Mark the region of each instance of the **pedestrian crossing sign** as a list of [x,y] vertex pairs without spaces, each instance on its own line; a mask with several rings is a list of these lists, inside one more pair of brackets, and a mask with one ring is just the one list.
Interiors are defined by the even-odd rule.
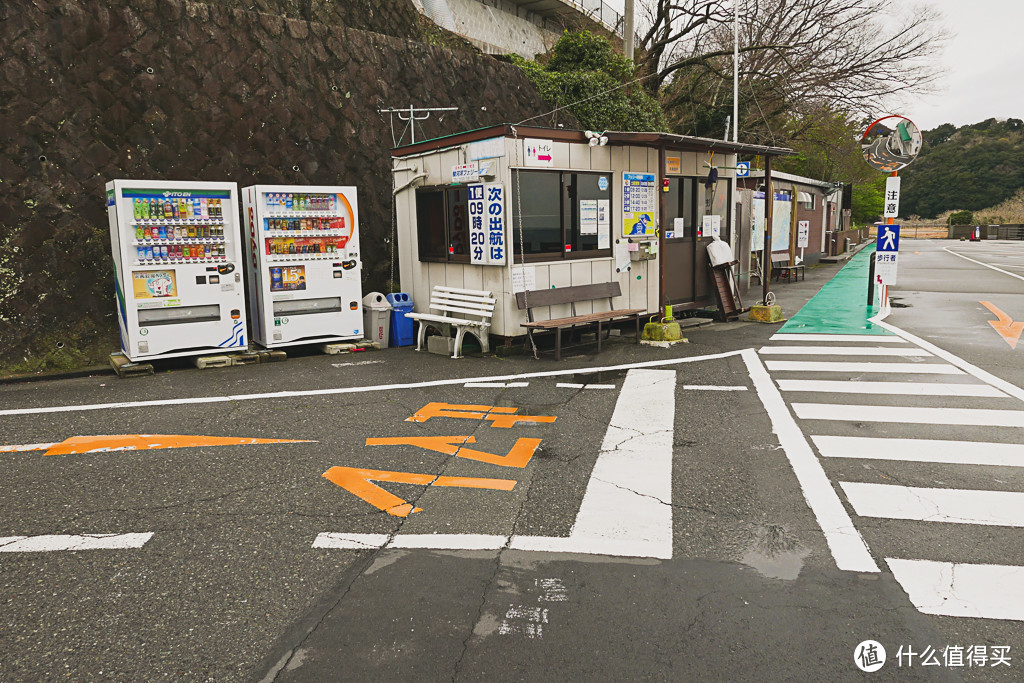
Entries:
[[899,236],[900,226],[896,225],[879,225],[876,242],[876,252],[892,252],[894,253],[899,251]]

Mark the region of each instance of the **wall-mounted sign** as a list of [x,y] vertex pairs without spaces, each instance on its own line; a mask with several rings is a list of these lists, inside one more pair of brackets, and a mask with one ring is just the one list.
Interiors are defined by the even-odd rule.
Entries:
[[504,265],[506,261],[504,188],[502,183],[484,184],[487,221],[487,235],[488,257],[487,264],[492,265]]
[[505,219],[504,190],[502,182],[488,184],[474,184],[467,186],[470,248],[470,262],[475,265],[504,265],[506,260],[505,245]]
[[451,183],[457,183],[475,182],[479,179],[479,166],[475,161],[468,164],[451,166]]
[[607,176],[600,176],[598,179],[598,187],[600,191],[607,191],[609,184]]
[[654,236],[656,231],[655,218],[656,194],[655,175],[643,173],[623,173],[623,235],[637,237]]
[[872,123],[863,134],[861,141],[862,150],[867,163],[877,170],[885,172],[895,172],[905,167],[915,159],[924,141],[921,132],[913,122],[903,116],[886,116]]
[[666,155],[666,162],[665,173],[671,175],[677,175],[681,174],[681,160],[680,156]]
[[524,138],[525,154],[526,158],[525,165],[535,167],[554,167],[553,154],[553,142],[550,140],[536,139]]
[[736,177],[749,177],[750,162],[738,162],[736,165]]
[[597,200],[597,216],[598,238],[598,249],[606,249],[610,248],[610,200]]
[[468,147],[468,157],[472,160],[478,160],[490,158],[497,158],[505,156],[505,138],[501,137],[497,137],[470,143]]

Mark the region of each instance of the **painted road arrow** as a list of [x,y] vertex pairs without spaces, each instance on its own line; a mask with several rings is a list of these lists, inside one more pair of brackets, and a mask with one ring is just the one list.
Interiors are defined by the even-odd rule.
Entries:
[[979,302],[992,312],[999,319],[995,321],[988,321],[989,323],[1014,350],[1024,330],[1024,322],[1014,322],[1011,317],[989,302],[984,301]]
[[0,453],[9,452],[45,451],[43,455],[64,455],[98,453],[120,451],[132,451],[209,446],[222,446],[289,443],[309,443],[309,440],[244,438],[189,435],[128,434],[128,435],[74,436],[61,442],[28,444],[0,445]]
[[518,482],[514,480],[476,478],[374,470],[335,466],[321,476],[392,516],[406,517],[410,514],[423,511],[402,499],[371,482],[384,481],[408,484],[466,488],[489,489],[511,491]]

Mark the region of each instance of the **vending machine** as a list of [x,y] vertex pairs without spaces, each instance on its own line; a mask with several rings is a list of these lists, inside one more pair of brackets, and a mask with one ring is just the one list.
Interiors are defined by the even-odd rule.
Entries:
[[280,186],[258,185],[243,189],[243,209],[246,235],[245,244],[250,313],[254,339],[264,347],[363,339],[361,279],[358,228],[358,210],[355,187],[321,186]]
[[106,184],[108,216],[113,258],[122,351],[130,360],[135,361],[245,349],[247,345],[237,210],[237,187],[236,183],[115,180]]

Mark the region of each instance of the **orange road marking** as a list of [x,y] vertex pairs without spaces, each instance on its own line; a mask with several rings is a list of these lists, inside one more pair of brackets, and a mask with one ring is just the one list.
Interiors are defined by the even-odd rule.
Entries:
[[519,438],[506,455],[499,455],[464,447],[460,448],[457,444],[477,443],[474,436],[435,436],[433,437],[396,437],[366,438],[366,445],[411,445],[441,453],[501,466],[523,468],[529,463],[542,440],[538,438]]
[[995,321],[987,321],[1012,349],[1015,349],[1018,342],[1024,330],[1024,322],[1014,322],[1011,317],[989,302],[985,301],[979,301],[999,319]]
[[472,436],[432,436],[430,437],[398,437],[366,438],[366,445],[411,445],[449,455],[454,455],[460,450],[458,445],[466,443],[475,443],[476,439]]
[[131,451],[176,448],[211,446],[246,445],[282,443],[309,443],[314,441],[306,440],[280,439],[269,439],[183,435],[132,434],[134,435],[107,435],[70,437],[62,442],[18,445],[0,445],[0,452],[45,451],[44,456],[94,453],[118,451]]
[[336,466],[329,469],[322,476],[368,503],[392,516],[405,517],[422,510],[371,482],[381,481],[432,486],[487,489],[511,491],[517,483],[517,480],[494,479],[448,476],[364,469]]
[[473,419],[485,419],[492,422],[492,427],[503,428],[509,428],[515,426],[518,422],[529,423],[550,423],[556,420],[556,416],[540,416],[514,415],[519,408],[481,405],[462,405],[437,402],[430,402],[405,421],[424,422],[433,417],[447,417]]

